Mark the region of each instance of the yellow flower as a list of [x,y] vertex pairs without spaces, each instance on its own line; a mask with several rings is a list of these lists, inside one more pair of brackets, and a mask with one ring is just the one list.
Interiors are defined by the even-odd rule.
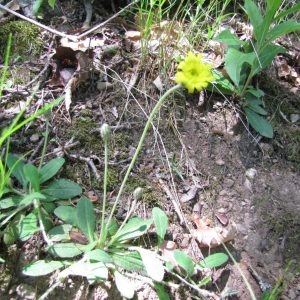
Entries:
[[189,52],[186,57],[183,61],[179,63],[177,72],[175,76],[176,83],[180,83],[187,89],[189,93],[193,93],[196,90],[200,91],[204,88],[207,87],[208,83],[213,82],[214,78],[211,72],[212,66],[202,61],[202,55],[198,53],[197,57],[193,52]]

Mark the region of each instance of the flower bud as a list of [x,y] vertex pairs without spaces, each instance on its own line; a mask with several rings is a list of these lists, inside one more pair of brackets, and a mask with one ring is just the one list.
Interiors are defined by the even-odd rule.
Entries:
[[144,189],[140,187],[139,187],[135,189],[133,193],[133,196],[135,201],[140,200],[143,195],[144,191]]
[[108,124],[104,123],[101,127],[100,131],[101,135],[101,136],[106,143],[110,138],[111,132],[110,126]]

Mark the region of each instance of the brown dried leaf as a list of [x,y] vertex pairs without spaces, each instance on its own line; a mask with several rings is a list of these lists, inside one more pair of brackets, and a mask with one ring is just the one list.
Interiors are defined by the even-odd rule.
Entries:
[[227,216],[224,212],[215,211],[214,214],[218,220],[223,226],[227,226],[229,222],[229,220]]
[[236,228],[235,224],[233,222],[227,229],[219,227],[210,227],[211,223],[212,222],[208,219],[202,219],[198,216],[195,213],[193,217],[195,223],[197,227],[197,229],[191,231],[192,234],[199,244],[200,247],[209,247],[211,248],[219,246],[223,243],[227,242],[234,239],[237,231]]

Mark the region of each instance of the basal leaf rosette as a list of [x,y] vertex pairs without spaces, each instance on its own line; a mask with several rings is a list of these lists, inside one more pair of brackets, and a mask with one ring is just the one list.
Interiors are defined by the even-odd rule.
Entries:
[[208,84],[214,80],[214,78],[211,71],[212,67],[210,64],[203,62],[201,54],[196,55],[190,51],[184,60],[180,62],[178,66],[178,70],[175,76],[176,83],[180,83],[187,89],[189,93],[193,93],[195,90],[200,91],[208,86]]

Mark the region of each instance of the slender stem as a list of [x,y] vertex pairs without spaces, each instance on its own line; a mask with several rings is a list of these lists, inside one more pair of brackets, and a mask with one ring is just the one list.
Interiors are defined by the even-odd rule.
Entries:
[[[121,185],[115,201],[110,214],[107,224],[109,226],[110,223],[120,199],[120,198],[122,194],[126,183],[129,177],[130,173],[133,168],[134,165],[141,150],[145,139],[152,122],[157,113],[168,97],[170,95],[183,86],[181,84],[177,84],[177,85],[171,88],[165,92],[165,93],[158,101],[151,112],[147,121],[135,152],[128,168]],[[109,244],[109,245],[113,243],[114,239],[113,237],[112,239]],[[106,228],[106,232],[107,234],[107,230]],[[116,236],[118,232],[117,232],[115,236]]]
[[42,215],[41,211],[40,202],[38,199],[34,199],[33,202],[34,206],[37,211],[39,222],[39,226],[43,236],[44,240],[47,244],[48,246],[52,246],[53,244],[53,243],[48,237],[46,233],[46,230],[43,222]]
[[101,247],[106,237],[106,234],[103,233],[107,230],[106,229],[104,224],[105,220],[106,205],[107,197],[107,186],[108,168],[108,141],[106,137],[104,140],[104,157],[105,161],[104,166],[104,174],[103,193],[103,200],[102,211],[101,228],[99,240]]

